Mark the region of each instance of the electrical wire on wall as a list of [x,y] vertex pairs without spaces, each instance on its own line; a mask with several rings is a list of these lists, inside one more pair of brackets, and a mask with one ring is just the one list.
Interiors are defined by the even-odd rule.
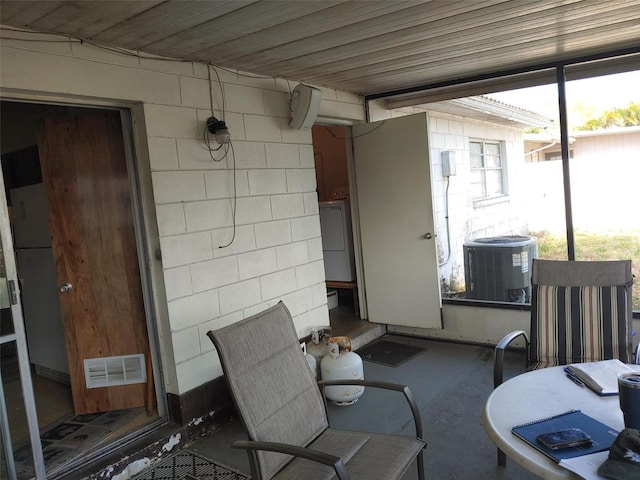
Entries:
[[339,137],[333,132],[329,126],[325,126],[325,128],[329,133],[333,137],[338,140],[348,140],[363,137],[368,135],[372,133],[381,127],[385,124],[385,121],[381,121],[380,123],[370,130],[366,132],[360,133],[362,134],[346,137]]
[[[0,40],[6,40],[27,43],[45,43],[49,44],[60,43],[86,45],[106,51],[139,59],[153,60],[155,62],[182,63],[202,64],[207,66],[208,74],[211,116],[203,130],[203,143],[212,161],[218,163],[229,157],[233,163],[233,192],[231,213],[233,226],[233,233],[230,242],[217,248],[225,248],[232,244],[236,235],[236,206],[237,200],[235,152],[225,122],[225,101],[224,86],[218,73],[218,69],[242,77],[258,79],[265,79],[264,75],[246,73],[235,70],[213,65],[208,60],[196,59],[185,59],[171,58],[153,55],[146,55],[140,52],[118,47],[105,46],[87,39],[60,34],[43,33],[14,27],[0,26]],[[212,88],[211,69],[213,69],[222,92],[222,110],[221,119],[217,119],[214,115]],[[383,125],[384,120],[369,131],[356,136],[339,138],[330,129],[329,131],[335,138],[345,140],[357,138],[372,133]],[[26,33],[33,35],[41,35],[45,38],[23,38],[9,35],[5,32]],[[287,83],[291,97],[291,86],[288,79],[283,78]],[[212,143],[212,138],[216,139],[217,146]],[[58,40],[51,38],[56,35],[61,38]],[[220,152],[223,154],[219,156],[215,152]]]
[[[209,98],[210,102],[211,116],[207,121],[203,131],[203,141],[213,162],[219,163],[230,155],[232,163],[232,179],[233,193],[231,206],[232,232],[232,236],[229,242],[223,245],[218,246],[218,248],[225,248],[229,246],[234,242],[236,234],[236,213],[237,201],[236,170],[235,153],[229,131],[224,120],[225,116],[225,97],[224,88],[217,70],[211,64],[207,64],[209,87]],[[213,86],[211,75],[211,68],[214,71],[221,89],[221,95],[222,113],[221,120],[215,117],[212,92]],[[214,153],[223,150],[222,156],[217,157]],[[214,147],[212,143],[212,136],[218,146]]]
[[[316,163],[316,167],[319,163],[321,174],[320,179],[323,185],[317,185],[316,192],[321,191],[319,192],[324,192],[326,183],[325,179],[324,168],[324,155],[320,152],[314,152],[314,162]],[[316,168],[316,175],[317,173],[317,166]]]
[[447,255],[444,261],[439,263],[439,266],[443,266],[450,260],[451,254],[451,238],[450,233],[449,210],[449,196],[450,176],[446,176],[447,180],[445,192],[445,217],[447,240]]
[[[0,26],[0,40],[7,40],[26,43],[63,43],[83,45],[87,45],[113,53],[136,58],[152,60],[156,62],[183,63],[202,64],[207,66],[209,86],[209,95],[211,114],[203,131],[203,142],[212,161],[218,163],[228,158],[232,161],[232,168],[233,190],[231,208],[231,213],[233,229],[232,238],[227,244],[221,245],[217,248],[224,248],[229,246],[234,242],[236,234],[236,215],[237,195],[235,154],[233,145],[225,121],[225,97],[224,86],[218,73],[218,69],[242,77],[257,79],[265,79],[264,75],[246,73],[235,70],[213,65],[208,60],[170,58],[153,55],[149,55],[119,47],[109,47],[89,40],[68,35],[58,34],[59,40],[51,39],[55,34],[38,32],[14,27]],[[212,92],[213,86],[211,75],[211,69],[213,69],[221,89],[222,99],[221,119],[217,119],[214,115],[213,96]],[[8,35],[4,32],[27,33],[34,35],[41,35],[45,38],[24,38]],[[369,131],[359,136],[368,135],[381,126],[383,122]],[[291,86],[287,78],[287,84],[291,95]],[[212,143],[214,138],[217,146]],[[221,151],[221,156],[215,153]]]
[[[141,59],[172,63],[196,63],[205,65],[209,65],[217,69],[225,71],[241,77],[257,79],[262,79],[267,78],[263,75],[246,73],[220,66],[214,66],[208,60],[196,59],[185,59],[164,57],[156,55],[147,55],[143,54],[138,51],[134,51],[119,47],[111,47],[96,43],[90,40],[63,34],[37,32],[32,30],[6,26],[0,26],[0,32],[4,32],[27,33],[31,35],[41,35],[45,37],[41,39],[16,37],[8,36],[4,34],[0,35],[0,40],[6,40],[27,43],[45,43],[49,44],[62,43],[83,45],[84,44],[110,52]],[[63,39],[57,40],[51,39],[52,36],[58,36]]]
[[[50,38],[53,34],[47,34],[19,28],[2,26],[0,32],[7,32],[28,33],[34,35],[45,35],[47,38],[39,39],[12,37],[4,34],[0,35],[0,39],[22,42],[54,43],[85,44],[110,52],[137,58],[174,63],[201,63],[207,66],[209,86],[209,95],[211,114],[203,131],[203,142],[208,151],[212,161],[218,163],[230,156],[232,163],[233,194],[232,199],[231,212],[233,231],[231,239],[227,244],[221,245],[217,248],[224,248],[230,246],[236,238],[236,210],[237,198],[235,153],[225,121],[225,99],[224,86],[216,68],[241,76],[251,78],[264,78],[264,76],[247,74],[221,67],[216,67],[207,61],[179,59],[148,55],[118,47],[109,47],[83,39],[61,34],[61,40],[54,40]],[[222,99],[222,115],[219,121],[214,115],[211,69],[213,69],[221,89]],[[211,134],[219,146],[213,147]],[[223,150],[222,156],[217,157],[214,153]]]
[[237,199],[236,176],[236,169],[235,154],[232,142],[229,142],[230,147],[232,155],[231,155],[233,163],[232,177],[233,179],[233,201],[231,206],[232,224],[233,228],[232,232],[232,236],[228,243],[223,245],[218,246],[218,248],[225,248],[229,246],[234,242],[236,234],[236,213]]

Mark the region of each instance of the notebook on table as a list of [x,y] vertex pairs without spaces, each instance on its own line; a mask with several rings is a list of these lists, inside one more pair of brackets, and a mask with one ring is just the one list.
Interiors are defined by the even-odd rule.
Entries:
[[625,364],[617,359],[601,361],[569,364],[565,369],[568,373],[584,383],[589,388],[601,396],[617,395],[618,391],[617,374],[629,371],[637,371],[632,366]]
[[[557,462],[561,460],[608,450],[619,432],[578,410],[573,410],[560,414],[513,427],[511,432],[548,457]],[[536,438],[542,434],[555,432],[570,428],[578,428],[591,437],[591,443],[587,445],[556,450],[549,449],[540,443]]]

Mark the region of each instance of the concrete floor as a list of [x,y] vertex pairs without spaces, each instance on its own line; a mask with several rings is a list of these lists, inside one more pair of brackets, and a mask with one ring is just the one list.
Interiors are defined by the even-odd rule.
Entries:
[[[481,418],[484,404],[492,389],[493,350],[487,347],[449,343],[389,335],[384,337],[397,342],[423,347],[424,351],[396,368],[364,361],[365,378],[407,384],[415,396],[422,415],[424,436],[428,443],[425,458],[425,470],[428,479],[444,480],[463,479],[512,479],[525,480],[537,478],[508,459],[506,468],[497,466],[495,447],[485,432]],[[341,407],[329,406],[330,425],[335,428],[387,432],[414,432],[410,413],[402,396],[397,394],[368,389],[355,405]],[[231,449],[230,444],[236,439],[246,438],[239,422],[235,420],[218,431],[191,444],[188,448],[215,460],[249,474],[247,456],[243,451]],[[524,368],[524,353],[506,352],[505,378],[522,372]],[[406,480],[418,478],[414,466],[405,476]]]

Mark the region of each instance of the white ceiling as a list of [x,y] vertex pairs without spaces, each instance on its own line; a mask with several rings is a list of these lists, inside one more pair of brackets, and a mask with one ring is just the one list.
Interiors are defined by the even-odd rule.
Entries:
[[640,50],[640,0],[365,0],[349,1],[327,0],[218,0],[196,1],[187,0],[21,1],[2,0],[0,22],[7,26],[64,34],[90,42],[183,59],[210,62],[216,65],[333,88],[364,95],[392,91],[625,49]]

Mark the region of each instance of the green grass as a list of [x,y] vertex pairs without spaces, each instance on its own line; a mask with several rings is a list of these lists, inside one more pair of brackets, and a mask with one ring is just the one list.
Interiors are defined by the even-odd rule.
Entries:
[[[575,231],[575,240],[576,260],[592,261],[599,260],[631,259],[634,278],[633,294],[633,310],[640,310],[640,231],[635,231],[615,234],[607,233],[596,233]],[[566,260],[568,256],[565,235],[557,235],[546,232],[535,232],[530,234],[538,239],[538,257],[543,259]]]

